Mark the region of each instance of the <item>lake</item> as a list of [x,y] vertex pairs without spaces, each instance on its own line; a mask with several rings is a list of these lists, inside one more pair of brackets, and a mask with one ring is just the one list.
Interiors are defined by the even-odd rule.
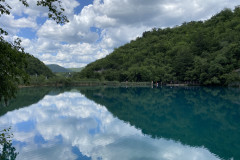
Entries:
[[0,130],[11,126],[11,131],[14,135],[12,143],[18,153],[17,159],[22,160],[42,160],[47,159],[70,160],[74,159],[79,160],[173,160],[240,160],[240,88],[202,87],[161,87],[157,88],[143,87],[135,87],[129,88],[121,87],[117,88],[113,87],[92,87],[62,88],[40,87],[38,88],[24,88],[20,90],[15,100],[11,100],[8,107],[1,106],[0,111]]

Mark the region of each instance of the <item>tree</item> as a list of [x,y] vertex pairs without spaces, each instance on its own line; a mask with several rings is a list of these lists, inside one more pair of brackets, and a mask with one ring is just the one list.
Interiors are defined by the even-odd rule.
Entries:
[[15,42],[14,44],[11,44],[1,39],[0,44],[0,94],[0,100],[4,100],[6,103],[8,99],[9,99],[15,96],[18,86],[22,80],[27,83],[28,76],[25,71],[24,69],[26,65],[24,50],[20,51],[18,50],[19,48],[20,40]]
[[[21,40],[17,39],[13,44],[8,42],[4,40],[2,34],[6,35],[8,34],[5,30],[0,27],[0,101],[4,100],[6,104],[6,102],[11,98],[16,96],[15,95],[17,91],[18,86],[22,80],[25,84],[28,80],[28,76],[25,70],[27,64],[26,61],[26,55],[23,48],[20,46]],[[63,24],[69,21],[67,18],[63,13],[64,9],[61,4],[61,0],[37,0],[37,1],[36,5],[39,6],[48,7],[49,11],[48,16],[49,18],[54,20],[58,24]],[[4,0],[0,0],[0,17],[5,14],[8,15],[10,14],[11,6]],[[26,0],[19,0],[25,7],[29,7],[29,5]]]

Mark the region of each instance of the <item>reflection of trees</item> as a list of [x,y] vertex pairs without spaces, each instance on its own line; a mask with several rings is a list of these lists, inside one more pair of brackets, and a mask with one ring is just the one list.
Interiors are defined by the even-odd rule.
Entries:
[[4,105],[6,104],[0,103],[0,117],[9,111],[10,111],[24,107],[31,105],[38,102],[39,101],[44,98],[45,95],[57,95],[64,92],[65,91],[69,90],[69,88],[64,88],[46,87],[34,87],[30,88],[23,88],[19,90],[16,96],[16,98],[9,101],[7,106]]
[[143,88],[84,88],[80,89],[80,92],[90,99],[94,100],[95,102],[105,106],[113,113],[113,115],[141,129],[144,134],[148,134],[154,137],[162,137],[175,140],[193,146],[205,146],[212,152],[223,158],[231,158],[240,159],[240,145],[240,109],[239,105],[240,93],[240,89],[214,88],[203,88],[199,87],[185,88],[170,88],[164,87],[159,89]]
[[51,89],[47,87],[41,87],[37,88],[23,88],[19,90],[17,94],[15,99],[12,99],[9,101],[7,106],[4,106],[4,104],[1,104],[0,107],[0,117],[9,111],[10,111],[24,107],[28,106],[32,104],[36,103],[42,99]]
[[9,129],[5,129],[2,131],[0,131],[0,160],[15,160],[18,154],[18,153],[14,151],[16,151],[15,147],[12,146],[11,137],[12,139],[12,134],[9,133],[10,129],[9,127]]
[[12,143],[4,143],[2,147],[3,147],[2,149],[2,153],[0,153],[0,159],[3,160],[15,160],[17,156],[18,153],[15,152],[16,149],[14,149],[16,148],[12,146]]

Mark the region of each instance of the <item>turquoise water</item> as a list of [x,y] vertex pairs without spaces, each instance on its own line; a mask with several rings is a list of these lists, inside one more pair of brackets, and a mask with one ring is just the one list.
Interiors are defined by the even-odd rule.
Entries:
[[20,160],[29,159],[47,159],[110,160],[176,160],[190,160],[194,159],[198,160],[231,159],[236,160],[240,159],[240,89],[232,88],[181,87],[146,88],[112,88],[108,87],[60,88],[50,88],[27,88],[21,89],[16,99],[10,102],[8,107],[1,106],[0,111],[0,130],[12,126],[11,132],[14,134],[13,141],[13,145],[19,153],[16,158]]

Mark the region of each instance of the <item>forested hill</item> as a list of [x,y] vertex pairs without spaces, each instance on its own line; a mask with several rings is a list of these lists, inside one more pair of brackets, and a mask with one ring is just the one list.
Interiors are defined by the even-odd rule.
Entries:
[[53,77],[54,75],[50,69],[41,61],[35,57],[29,54],[26,54],[26,62],[27,64],[25,68],[26,73],[30,75],[42,75],[46,77]]
[[205,21],[189,22],[173,28],[157,29],[143,33],[142,37],[138,38],[123,46],[114,50],[111,54],[86,66],[77,76],[77,78],[92,78],[113,81],[111,80],[124,81],[161,81],[165,83],[168,83],[172,81],[176,83],[188,81],[192,81],[207,85],[225,85],[235,81],[239,81],[239,74],[237,71],[240,67],[240,8],[236,7],[233,11],[229,9],[225,9],[210,19]]
[[72,72],[72,71],[60,66],[56,64],[50,64],[46,66],[51,70],[51,71],[55,73],[59,73]]

